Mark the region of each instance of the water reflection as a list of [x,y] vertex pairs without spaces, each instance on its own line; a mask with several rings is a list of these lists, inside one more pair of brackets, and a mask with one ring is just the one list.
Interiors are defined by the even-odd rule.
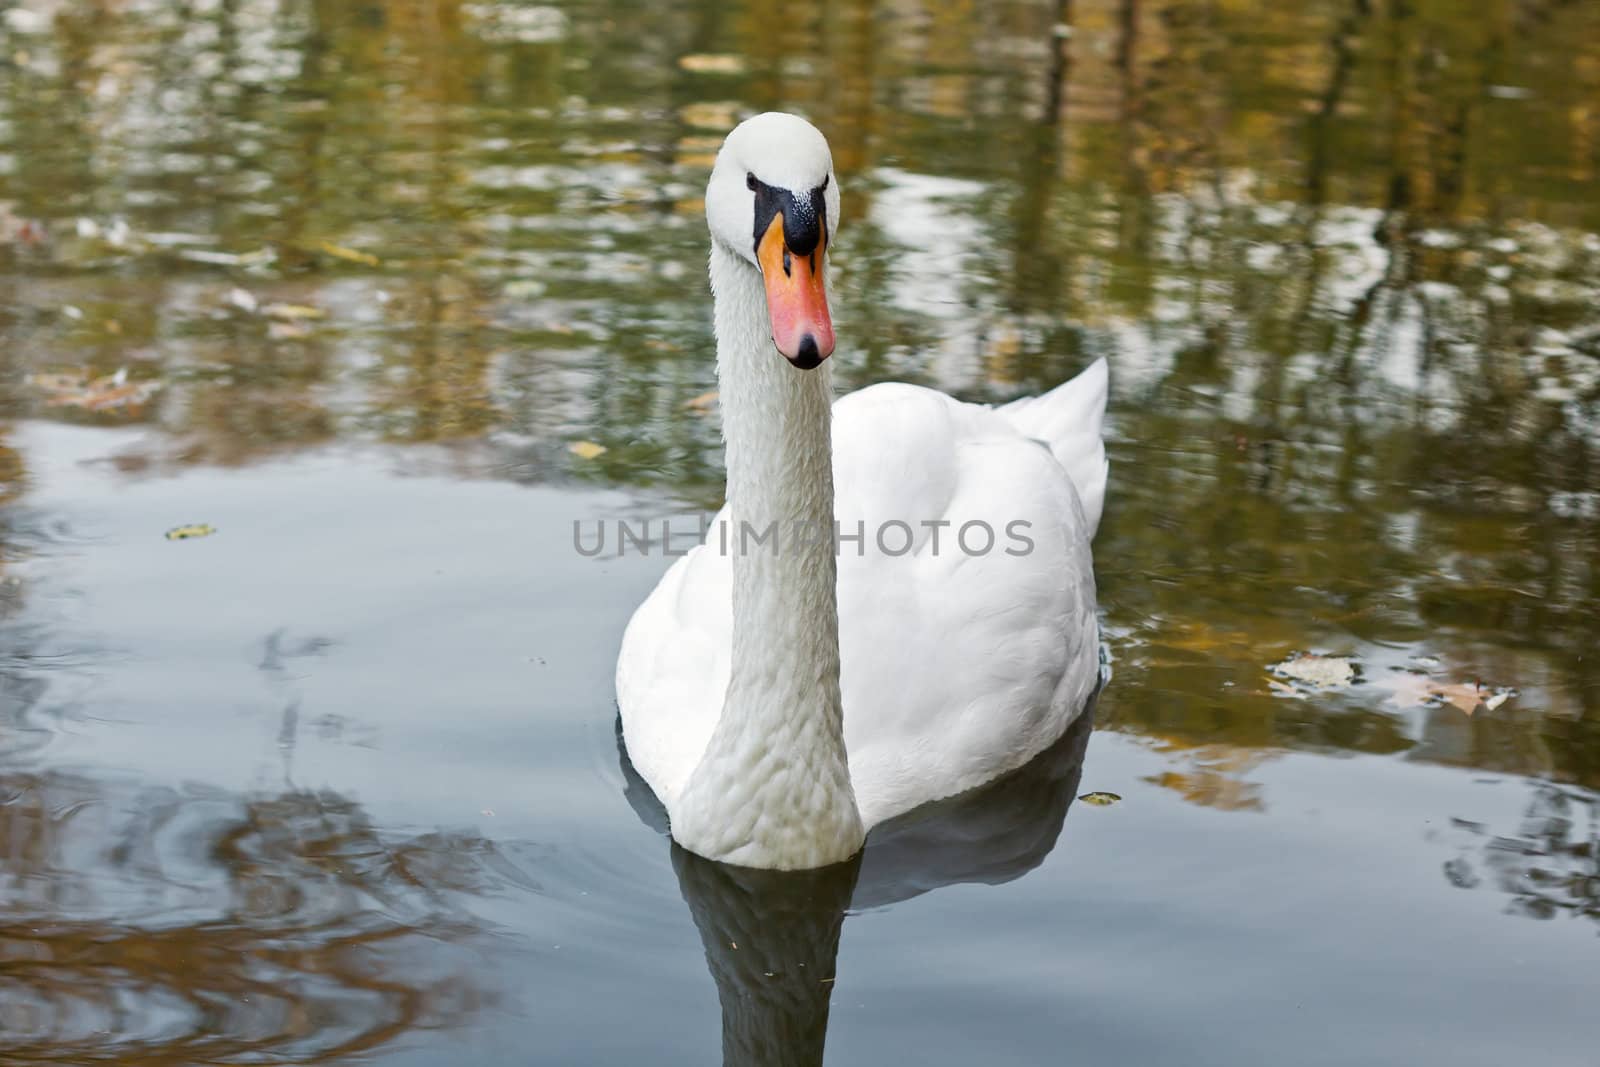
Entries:
[[118,789],[67,772],[0,773],[0,849],[5,902],[0,911],[0,1051],[7,1063],[301,1063],[334,1063],[385,1048],[407,1033],[462,1024],[495,999],[474,979],[475,945],[485,931],[460,902],[511,884],[520,877],[493,843],[466,834],[400,834],[376,829],[358,804],[331,792],[292,791],[239,798],[212,790]]
[[721,1006],[723,1063],[729,1067],[801,1067],[822,1063],[841,930],[860,866],[860,856],[842,864],[813,871],[781,872],[732,867],[697,857],[673,843],[672,857],[680,888],[700,935]]
[[1443,864],[1444,876],[1457,888],[1471,889],[1486,885],[1507,895],[1507,913],[1543,920],[1570,917],[1600,922],[1600,796],[1548,783],[1534,783],[1520,824],[1513,833],[1496,834],[1493,827],[1469,820],[1452,819],[1449,834],[1456,844],[1457,855]]
[[[863,853],[842,865],[805,872],[760,871],[708,861],[671,844],[673,867],[701,939],[721,1005],[723,1061],[726,1065],[799,1067],[822,1063],[839,944],[846,913],[887,906],[950,884],[1009,882],[1036,868],[1053,849],[1080,780],[1095,711],[1092,704],[1057,743],[1018,771],[971,793],[930,805],[875,828]],[[652,825],[665,828],[665,814],[628,762],[619,734],[619,755],[635,807]]]

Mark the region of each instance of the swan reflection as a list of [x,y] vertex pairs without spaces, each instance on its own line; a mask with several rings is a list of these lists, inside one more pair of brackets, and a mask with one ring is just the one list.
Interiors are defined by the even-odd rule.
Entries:
[[[1037,867],[1053,849],[1078,786],[1094,711],[1092,703],[1057,743],[1016,772],[964,795],[927,806],[873,829],[863,852],[845,863],[812,871],[780,872],[737,867],[706,860],[672,844],[672,859],[681,892],[698,929],[721,1004],[724,1065],[802,1066],[822,1063],[839,943],[846,914],[886,906],[946,885],[961,883],[1003,884]],[[666,833],[666,815],[630,764],[618,738],[629,801],[645,822]]]

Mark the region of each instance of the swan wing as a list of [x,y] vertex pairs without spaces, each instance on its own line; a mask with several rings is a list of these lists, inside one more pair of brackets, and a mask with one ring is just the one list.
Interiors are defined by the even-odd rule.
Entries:
[[1044,394],[1020,399],[994,409],[1025,435],[1044,442],[1072,479],[1092,532],[1098,528],[1108,476],[1108,465],[1103,444],[1103,425],[1108,396],[1109,374],[1106,362],[1102,357],[1074,378]]
[[730,672],[732,621],[732,575],[729,557],[718,549],[719,534],[729,516],[725,506],[715,518],[704,541],[675,562],[635,613],[624,634],[616,675],[617,697],[630,761],[670,812],[712,734],[723,703]]
[[[1024,764],[1060,736],[1080,710],[1098,679],[1098,635],[1090,543],[1093,529],[1072,479],[1052,448],[1025,434],[1001,413],[918,387],[883,384],[846,397],[835,408],[836,508],[843,530],[862,520],[868,535],[860,555],[842,545],[839,576],[841,675],[846,743],[858,806],[868,827],[933,800],[968,790]],[[917,532],[911,551],[900,552],[904,526]]]

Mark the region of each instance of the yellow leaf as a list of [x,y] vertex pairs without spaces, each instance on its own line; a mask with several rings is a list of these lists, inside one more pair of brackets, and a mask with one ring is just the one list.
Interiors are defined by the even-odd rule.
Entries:
[[743,73],[746,68],[745,60],[740,56],[728,54],[690,54],[679,57],[678,64],[681,69],[694,73],[733,74]]
[[609,451],[605,446],[589,441],[579,441],[569,444],[569,452],[585,460],[592,460]]
[[325,253],[336,258],[376,268],[381,262],[377,256],[354,249],[334,244],[323,240],[319,245],[320,249]]
[[216,532],[215,528],[206,523],[180,526],[166,532],[165,537],[171,541],[175,541],[199,538],[210,536]]
[[1082,802],[1097,806],[1109,806],[1118,802],[1122,799],[1120,795],[1114,793],[1099,791],[1082,794],[1078,799]]

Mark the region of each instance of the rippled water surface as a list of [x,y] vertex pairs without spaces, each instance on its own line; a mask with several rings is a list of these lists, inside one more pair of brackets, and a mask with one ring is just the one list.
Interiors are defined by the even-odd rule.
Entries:
[[[1593,1064],[1600,910],[1600,8],[1571,0],[1167,0],[459,3],[454,0],[0,0],[0,837],[0,1059],[9,1064],[816,1062],[848,1063]],[[722,132],[765,107],[802,111],[830,135],[845,197],[835,264],[841,388],[900,378],[991,401],[1047,389],[1103,354],[1112,364],[1111,497],[1095,549],[1113,677],[1086,727],[1010,780],[877,832],[858,865],[795,880],[727,870],[672,850],[654,803],[618,754],[611,673],[622,626],[668,561],[574,552],[573,522],[705,513],[723,492],[700,195]],[[1073,800],[1090,789],[1124,797],[1106,808]]]

